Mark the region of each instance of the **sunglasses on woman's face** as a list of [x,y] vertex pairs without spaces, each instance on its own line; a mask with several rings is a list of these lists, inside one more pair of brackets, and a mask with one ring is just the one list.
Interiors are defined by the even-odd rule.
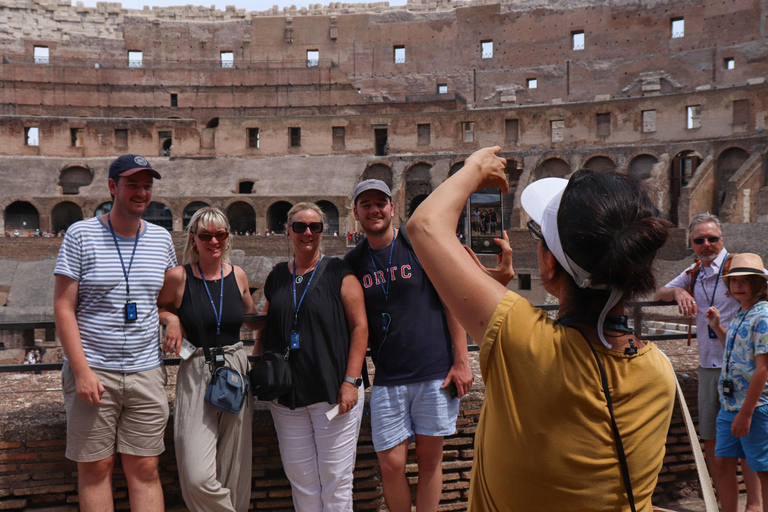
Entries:
[[539,241],[543,239],[543,236],[538,225],[535,221],[531,220],[527,224],[528,229],[531,236],[534,240]]
[[291,228],[294,233],[301,234],[305,233],[306,229],[309,228],[312,234],[318,234],[323,232],[323,222],[312,222],[308,223],[302,222],[294,222],[291,224]]
[[219,241],[223,241],[227,239],[229,235],[229,233],[225,231],[222,232],[219,232],[214,234],[210,233],[198,233],[197,235],[200,240],[204,242],[210,242],[214,237]]

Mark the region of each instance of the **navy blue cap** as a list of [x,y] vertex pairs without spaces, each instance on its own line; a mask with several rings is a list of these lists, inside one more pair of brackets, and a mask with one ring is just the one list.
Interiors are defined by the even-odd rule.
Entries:
[[127,154],[119,157],[114,161],[112,163],[109,168],[109,178],[111,179],[117,176],[129,176],[137,172],[145,170],[149,171],[155,179],[161,179],[160,174],[152,168],[148,161],[142,156],[131,154]]
[[359,195],[367,191],[372,190],[376,190],[384,193],[391,199],[392,195],[390,190],[388,186],[383,181],[376,179],[368,179],[358,184],[355,189],[352,202],[356,206],[356,201]]

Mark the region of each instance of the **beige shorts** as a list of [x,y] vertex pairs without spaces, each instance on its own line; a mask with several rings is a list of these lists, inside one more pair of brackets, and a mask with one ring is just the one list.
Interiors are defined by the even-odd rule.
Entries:
[[139,456],[156,456],[164,452],[164,435],[169,415],[168,399],[165,390],[167,375],[164,366],[136,373],[123,373],[100,370],[93,370],[105,389],[101,405],[88,405],[77,396],[75,378],[69,365],[65,360],[62,370],[62,385],[67,416],[67,438],[66,457],[77,462],[91,462],[106,459],[115,452]]

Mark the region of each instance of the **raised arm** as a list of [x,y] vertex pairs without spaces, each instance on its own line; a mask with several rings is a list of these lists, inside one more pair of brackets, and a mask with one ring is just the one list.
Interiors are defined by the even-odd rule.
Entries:
[[464,167],[442,184],[423,201],[407,224],[407,231],[418,258],[447,307],[476,342],[481,343],[492,314],[507,290],[479,267],[465,250],[455,235],[455,228],[462,210],[471,193],[483,187],[498,186],[505,194],[509,189],[504,172],[506,160],[497,156],[500,150],[499,146],[480,150],[472,154],[465,162]]

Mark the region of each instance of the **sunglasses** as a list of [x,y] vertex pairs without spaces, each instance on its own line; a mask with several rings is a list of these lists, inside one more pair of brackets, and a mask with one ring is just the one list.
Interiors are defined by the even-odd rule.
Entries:
[[531,220],[527,222],[527,227],[531,236],[534,240],[539,241],[544,238],[540,230],[540,227],[535,221]]
[[710,236],[712,237],[700,238],[694,238],[692,239],[693,243],[697,245],[701,245],[705,243],[705,241],[709,242],[710,244],[714,244],[718,242],[721,238],[721,236]]
[[229,235],[229,233],[225,231],[222,232],[219,232],[214,234],[208,233],[198,233],[197,236],[201,241],[206,242],[210,242],[214,237],[219,241],[223,241],[227,239]]
[[323,222],[312,222],[308,223],[302,222],[294,222],[290,225],[293,233],[303,234],[309,227],[311,234],[318,234],[323,232]]

